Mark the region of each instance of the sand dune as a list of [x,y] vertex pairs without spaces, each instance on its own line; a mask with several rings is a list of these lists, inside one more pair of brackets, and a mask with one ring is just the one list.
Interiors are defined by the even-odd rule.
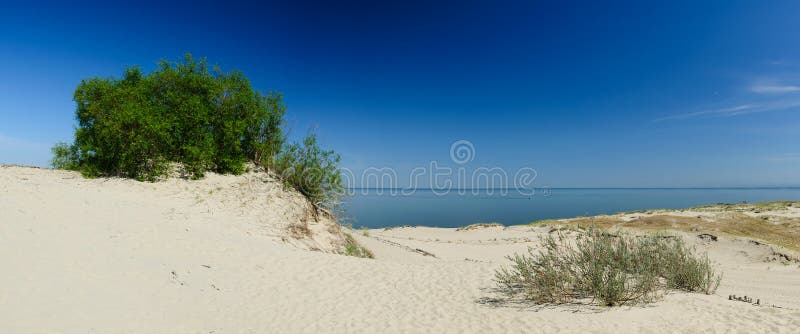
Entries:
[[[695,233],[679,232],[692,243],[705,250],[725,273],[716,295],[669,293],[661,301],[645,306],[606,308],[591,306],[544,307],[504,302],[493,290],[493,270],[505,263],[504,256],[536,245],[538,236],[551,230],[546,226],[489,227],[463,230],[415,227],[351,232],[361,244],[375,252],[375,260],[336,255],[341,247],[341,234],[328,217],[311,218],[301,196],[260,175],[228,176],[212,175],[201,181],[172,180],[150,184],[118,179],[83,179],[75,173],[5,166],[0,169],[0,299],[0,333],[500,333],[690,333],[701,332],[796,333],[800,325],[800,264],[772,259],[773,247],[744,238],[720,235],[716,242],[699,239]],[[762,306],[727,300],[730,294],[747,295],[761,300]],[[307,227],[307,233],[293,233],[297,224]]]

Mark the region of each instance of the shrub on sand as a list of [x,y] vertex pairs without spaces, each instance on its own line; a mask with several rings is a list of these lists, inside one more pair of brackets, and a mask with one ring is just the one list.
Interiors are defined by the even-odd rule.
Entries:
[[338,205],[338,200],[344,193],[344,182],[338,166],[341,157],[332,151],[323,149],[319,146],[315,133],[309,133],[302,143],[294,143],[287,145],[277,156],[274,163],[275,169],[287,185],[291,186],[307,197],[315,206],[333,209]]
[[272,168],[274,159],[284,142],[282,126],[285,109],[281,95],[273,92],[264,94],[253,89],[248,79],[239,71],[224,72],[217,67],[210,67],[205,59],[197,60],[187,54],[182,62],[161,61],[156,70],[148,74],[135,67],[126,69],[122,78],[90,78],[81,81],[74,93],[77,125],[73,144],[59,143],[53,148],[54,158],[52,164],[55,168],[77,170],[88,176],[119,176],[152,181],[168,174],[170,163],[181,163],[192,178],[201,178],[207,170],[223,174],[242,174],[246,162],[251,161],[266,168]]
[[721,277],[715,270],[706,255],[698,255],[679,238],[655,235],[638,237],[622,233],[614,234],[593,228],[579,233],[575,241],[562,233],[542,237],[543,249],[537,252],[530,248],[527,254],[518,254],[508,257],[513,263],[509,268],[502,268],[496,271],[496,280],[503,291],[512,296],[521,296],[535,303],[568,303],[588,298],[608,306],[621,305],[652,301],[662,290],[671,289],[712,294],[719,284]]

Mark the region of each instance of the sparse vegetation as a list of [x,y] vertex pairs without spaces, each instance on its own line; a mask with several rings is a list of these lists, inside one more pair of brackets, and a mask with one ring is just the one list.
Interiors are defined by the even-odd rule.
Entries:
[[772,202],[748,203],[743,203],[731,204],[721,203],[713,205],[707,205],[689,208],[688,210],[703,211],[723,211],[752,212],[758,213],[760,211],[778,211],[785,210],[792,207],[800,208],[800,201],[770,201]]
[[530,248],[527,254],[518,254],[508,257],[513,263],[510,267],[499,269],[496,273],[496,280],[503,291],[512,296],[521,296],[535,303],[567,303],[588,299],[610,306],[653,301],[663,290],[672,289],[710,294],[715,291],[721,279],[706,255],[698,255],[679,238],[655,235],[643,236],[634,236],[622,233],[614,234],[594,228],[578,233],[574,240],[564,233],[552,234],[542,237],[542,249],[537,252]]
[[298,224],[293,224],[289,225],[288,230],[291,236],[296,239],[301,239],[311,237],[312,233],[311,231],[305,223],[300,223]]
[[474,223],[476,224],[471,224],[469,225],[456,228],[456,231],[466,231],[484,228],[501,227],[501,228],[506,226],[503,225],[498,223]]
[[[706,217],[699,217],[680,215],[672,215],[667,211],[630,220],[625,220],[620,216],[602,216],[578,218],[563,221],[550,225],[562,227],[628,228],[650,231],[661,231],[670,230],[692,232],[703,232],[715,234],[722,233],[734,236],[750,238],[762,241],[796,251],[800,251],[800,218],[761,214],[752,212],[748,214],[738,210],[714,211],[708,210],[716,214]],[[764,208],[763,212],[771,212]]]
[[353,236],[348,233],[343,233],[345,238],[345,255],[364,258],[374,258],[373,253],[364,247],[359,244],[353,237]]
[[547,225],[552,225],[557,224],[560,222],[558,220],[554,219],[541,219],[543,220],[539,220],[528,223],[528,225],[538,225],[542,226]]

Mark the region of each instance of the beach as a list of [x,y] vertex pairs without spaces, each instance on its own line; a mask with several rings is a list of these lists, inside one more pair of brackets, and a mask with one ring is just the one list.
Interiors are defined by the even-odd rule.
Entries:
[[[298,193],[283,188],[280,182],[255,173],[233,176],[210,175],[198,181],[175,179],[151,183],[115,178],[84,179],[76,172],[5,166],[0,169],[0,260],[4,274],[0,276],[0,333],[498,333],[730,333],[795,333],[800,324],[800,262],[791,244],[774,245],[759,239],[722,233],[713,234],[717,241],[698,236],[704,232],[681,227],[671,231],[669,224],[652,227],[678,235],[707,254],[723,273],[722,283],[714,295],[670,291],[653,304],[613,307],[590,305],[538,305],[506,299],[495,290],[494,270],[509,263],[504,257],[539,245],[539,239],[570,220],[509,227],[489,225],[464,228],[403,227],[365,230],[341,229],[332,217],[312,212]],[[717,210],[695,210],[630,213],[611,217],[626,222],[666,216],[714,222]],[[759,218],[765,216],[788,228],[796,228],[800,207],[781,207],[739,213]],[[341,255],[343,233],[348,233],[375,255],[373,259]],[[758,305],[728,298],[733,294],[760,300]]]

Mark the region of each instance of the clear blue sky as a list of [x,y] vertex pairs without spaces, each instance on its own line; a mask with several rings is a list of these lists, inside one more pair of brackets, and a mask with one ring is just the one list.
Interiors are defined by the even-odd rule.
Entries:
[[229,69],[241,69],[258,89],[283,91],[288,109],[287,119],[294,138],[315,126],[324,145],[342,153],[344,166],[357,171],[370,166],[396,168],[402,173],[432,160],[449,161],[450,144],[457,140],[471,140],[477,153],[470,165],[514,169],[526,166],[537,169],[539,186],[713,186],[800,185],[800,1],[667,1],[657,5],[646,1],[618,2],[475,2],[391,3],[380,1],[238,5],[228,1],[218,3],[152,4],[124,7],[112,1],[107,4],[0,4],[0,162],[45,165],[53,142],[71,140],[74,123],[73,90],[81,79],[93,76],[120,76],[125,66],[138,65],[150,71],[160,58],[177,59],[188,52]]

